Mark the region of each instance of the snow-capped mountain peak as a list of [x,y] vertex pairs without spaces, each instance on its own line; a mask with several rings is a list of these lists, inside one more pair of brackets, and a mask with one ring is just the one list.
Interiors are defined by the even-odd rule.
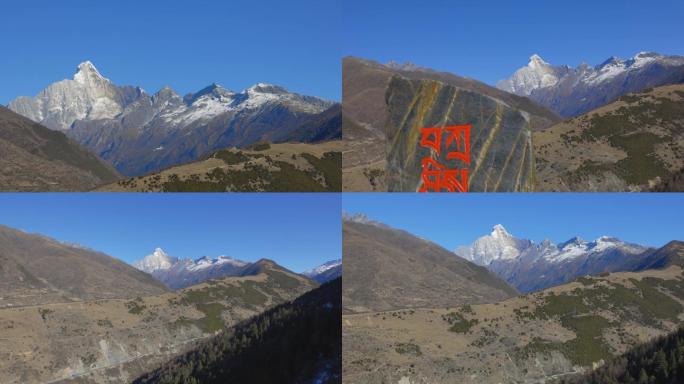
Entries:
[[248,263],[232,258],[228,256],[223,255],[214,259],[204,256],[195,260],[194,262],[188,264],[187,269],[191,271],[195,271],[199,270],[218,266],[223,264],[227,264],[236,267],[245,267]]
[[533,54],[530,58],[527,66],[520,68],[508,79],[497,82],[497,87],[506,91],[518,94],[529,96],[534,89],[553,86],[559,81],[559,77],[566,68],[560,67],[555,67],[546,62],[538,54]]
[[495,238],[500,238],[513,237],[507,231],[504,227],[504,226],[500,224],[496,224],[492,229],[491,233],[490,235]]
[[278,93],[285,92],[287,91],[283,88],[272,84],[266,83],[258,83],[246,89],[247,92],[270,93]]
[[136,268],[149,273],[159,270],[163,270],[170,269],[179,259],[171,257],[167,254],[159,247],[157,247],[152,254],[146,256],[142,259],[132,264]]
[[175,90],[168,86],[165,86],[152,96],[152,100],[153,102],[166,101],[173,99],[180,101],[181,97],[177,94]]
[[589,243],[587,241],[578,236],[575,236],[570,239],[558,245],[559,249],[562,249],[566,247],[580,246],[580,245]]
[[91,61],[85,61],[79,65],[72,79],[67,79],[51,84],[34,97],[21,96],[11,101],[8,107],[14,111],[25,116],[50,128],[64,130],[69,129],[74,122],[78,120],[89,119],[93,120],[113,118],[121,113],[124,107],[122,91],[109,80],[101,75]]
[[334,279],[342,275],[342,259],[335,259],[327,262],[319,266],[306,271],[302,272],[302,275],[306,276],[322,284],[326,282]]
[[623,60],[615,56],[612,56],[600,64],[595,68],[599,69],[608,66],[614,66],[623,64],[624,62]]
[[542,59],[539,55],[535,53],[529,58],[528,67],[537,69],[538,68],[542,68],[550,65]]
[[343,263],[341,259],[335,259],[337,260],[332,260],[325,263],[317,267],[308,270],[303,272],[302,274],[306,276],[312,276],[320,274],[325,272],[331,269],[339,266]]
[[532,243],[528,240],[521,240],[517,239],[508,232],[503,225],[497,224],[492,229],[490,235],[481,237],[476,240],[469,246],[464,246],[458,247],[455,251],[456,254],[479,265],[488,265],[495,260],[509,260],[514,259],[520,256],[522,251],[528,248]]
[[86,85],[94,82],[101,81],[105,81],[109,82],[109,80],[103,77],[91,61],[86,61],[78,65],[77,71],[74,75],[73,80],[81,84]]

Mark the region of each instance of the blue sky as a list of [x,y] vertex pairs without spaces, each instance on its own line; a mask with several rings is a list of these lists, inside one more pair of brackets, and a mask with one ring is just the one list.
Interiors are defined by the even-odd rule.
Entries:
[[562,1],[538,0],[427,0],[418,2],[402,0],[343,0],[344,30],[344,54],[363,57],[384,63],[390,60],[410,61],[422,66],[455,73],[493,84],[497,81],[509,77],[517,68],[526,65],[531,54],[537,53],[549,63],[575,66],[584,61],[593,65],[599,64],[611,56],[630,57],[641,51],[655,51],[668,54],[684,54],[684,36],[681,22],[684,15],[684,3],[680,0],[645,1],[625,0],[584,0]]
[[155,247],[161,247],[172,256],[194,258],[205,256],[227,255],[247,261],[269,258],[294,271],[300,272],[341,256],[341,241],[340,198],[338,194],[78,194],[54,194],[1,194],[0,199],[0,224],[86,246],[130,262],[151,254]]
[[342,208],[349,213],[364,213],[370,218],[407,231],[433,241],[448,249],[454,249],[459,245],[467,245],[479,237],[489,234],[494,224],[502,224],[512,234],[520,238],[527,238],[539,242],[546,238],[556,242],[562,242],[576,235],[588,240],[593,240],[603,235],[615,236],[627,241],[652,246],[661,246],[672,240],[684,240],[682,221],[684,214],[684,194],[635,194],[583,193],[579,194],[561,193],[537,193],[531,194],[509,193],[427,194],[405,193],[388,194],[343,194]]
[[341,96],[341,0],[258,0],[196,0],[190,1],[168,0],[128,0],[106,1],[78,0],[24,0],[3,2],[0,35],[4,37],[0,67],[0,103],[5,104],[19,95],[32,96],[50,83],[72,77],[80,61],[91,60],[102,74],[118,84],[139,85],[152,93],[168,84],[181,94],[196,91],[214,82],[238,91],[260,82],[275,83],[296,92],[338,100]]

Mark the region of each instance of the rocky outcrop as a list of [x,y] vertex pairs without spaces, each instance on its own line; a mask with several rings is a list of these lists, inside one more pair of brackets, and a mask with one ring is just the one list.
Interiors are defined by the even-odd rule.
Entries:
[[[416,189],[415,176],[421,167],[413,168],[420,154],[411,153],[412,159],[407,158],[408,145],[416,142],[417,128],[406,124],[425,124],[473,123],[473,146],[477,145],[477,155],[471,167],[481,164],[469,189],[473,191],[514,190],[531,190],[534,174],[531,167],[529,134],[548,127],[561,120],[557,115],[527,98],[503,91],[475,80],[411,65],[383,64],[363,59],[348,57],[343,60],[343,138],[345,145],[343,156],[343,191],[399,191]],[[408,180],[399,181],[396,174],[404,171],[410,169]],[[403,143],[394,142],[387,134],[401,139]],[[410,110],[418,112],[421,120],[410,114]],[[425,110],[415,110],[416,104]],[[486,109],[480,114],[481,105]],[[395,163],[388,163],[391,158]]]
[[422,158],[432,157],[441,164],[449,165],[446,149],[436,157],[431,148],[420,145],[422,127],[441,127],[453,125],[471,124],[470,143],[470,165],[461,164],[458,168],[468,167],[468,191],[531,191],[534,186],[534,165],[529,115],[492,97],[433,80],[413,80],[395,75],[389,84],[386,96],[389,115],[386,126],[387,148],[387,178],[389,191],[416,191],[421,187]]

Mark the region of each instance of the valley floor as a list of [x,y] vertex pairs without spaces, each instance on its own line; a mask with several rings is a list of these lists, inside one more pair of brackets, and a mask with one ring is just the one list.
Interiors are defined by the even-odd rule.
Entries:
[[213,336],[222,330],[278,304],[295,298],[314,287],[313,283],[297,275],[274,271],[267,271],[254,276],[213,280],[171,293],[137,298],[66,302],[0,309],[0,373],[3,383],[16,384],[71,382],[76,383],[117,383],[129,381],[193,347],[199,341]]
[[636,273],[616,273],[601,277],[583,278],[568,284],[490,304],[466,305],[455,308],[428,308],[352,314],[343,316],[343,383],[461,383],[465,384],[514,383],[543,383],[565,376],[586,371],[601,364],[604,359],[624,352],[635,345],[671,331],[684,320],[684,280],[681,268],[673,266],[663,270],[652,270]]

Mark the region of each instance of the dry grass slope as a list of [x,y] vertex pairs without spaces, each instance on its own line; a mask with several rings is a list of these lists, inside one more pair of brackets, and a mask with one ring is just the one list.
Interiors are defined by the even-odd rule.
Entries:
[[228,149],[219,151],[202,160],[188,164],[170,168],[160,172],[124,180],[97,189],[97,191],[142,192],[248,192],[267,191],[288,192],[292,191],[313,192],[330,192],[341,191],[341,144],[338,140],[314,144],[285,143],[279,144],[258,144],[246,149]]

